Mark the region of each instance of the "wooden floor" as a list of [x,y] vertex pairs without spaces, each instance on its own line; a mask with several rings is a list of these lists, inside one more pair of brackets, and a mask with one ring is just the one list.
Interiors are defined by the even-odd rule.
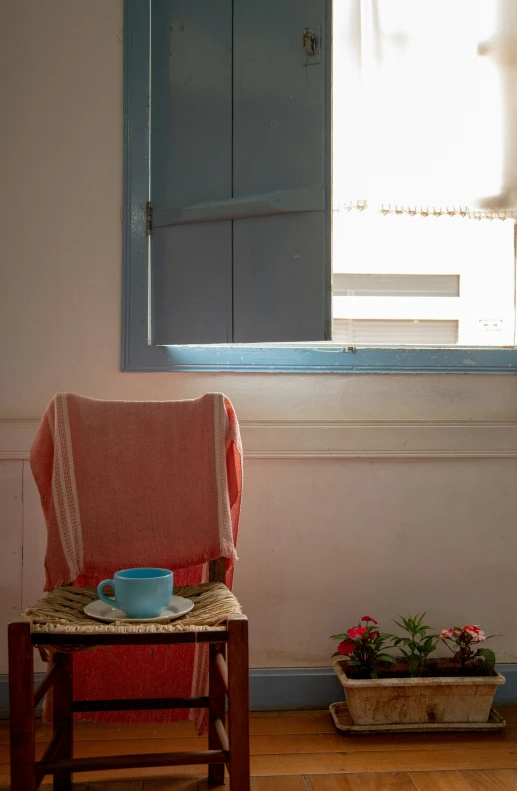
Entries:
[[[506,708],[501,710],[509,725],[504,732],[488,734],[422,734],[390,736],[346,736],[336,731],[328,711],[253,714],[251,722],[252,791],[517,791],[517,708]],[[195,736],[191,722],[159,726],[145,725],[123,726],[77,723],[74,756],[83,756],[202,749],[206,740]],[[74,789],[78,791],[208,791],[205,775],[207,767],[172,767],[159,769],[77,774]],[[8,789],[8,731],[6,722],[0,725],[0,786]],[[40,724],[37,729],[38,758],[49,738],[49,728]]]

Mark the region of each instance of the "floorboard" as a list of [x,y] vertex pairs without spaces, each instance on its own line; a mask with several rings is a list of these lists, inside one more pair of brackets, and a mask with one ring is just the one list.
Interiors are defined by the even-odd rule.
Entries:
[[[351,736],[337,732],[328,711],[304,712],[272,712],[253,714],[251,718],[251,757],[252,791],[517,791],[517,707],[502,709],[508,725],[503,733],[411,734],[364,736]],[[166,725],[118,725],[78,722],[75,728],[74,756],[115,755],[206,748],[206,739],[197,737],[190,721]],[[205,766],[122,770],[76,774],[74,791],[218,791],[208,786]],[[8,788],[8,728],[4,722],[0,727],[0,788]],[[50,727],[38,723],[36,736],[38,756],[42,753],[50,737]],[[46,777],[42,786],[49,789],[52,778]],[[228,784],[218,788],[228,790]]]
[[358,776],[349,774],[350,775],[332,775],[307,776],[305,777],[307,791],[363,791],[363,787]]
[[460,772],[426,772],[424,773],[415,773],[411,775],[418,791],[473,791],[468,782]]
[[394,773],[363,774],[359,775],[362,786],[362,791],[417,791],[415,784],[409,774],[404,772],[397,772]]
[[468,769],[504,769],[517,768],[517,750],[509,748],[457,749],[448,749],[441,750],[366,752],[351,753],[262,755],[251,756],[252,775],[303,774],[367,773],[389,772],[442,771]]
[[471,791],[517,791],[517,776],[514,772],[506,770],[493,771],[485,770],[480,771],[473,771],[461,772],[462,776],[466,779],[470,786]]
[[308,791],[303,776],[286,776],[284,777],[271,777],[253,778],[252,785],[252,791]]

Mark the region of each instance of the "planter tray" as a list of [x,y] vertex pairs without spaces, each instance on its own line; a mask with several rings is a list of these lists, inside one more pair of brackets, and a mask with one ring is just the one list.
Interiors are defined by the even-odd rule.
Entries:
[[489,731],[496,731],[505,728],[506,722],[495,709],[491,708],[489,719],[486,723],[461,723],[445,722],[383,725],[354,725],[345,702],[337,702],[330,705],[329,709],[337,729],[345,733],[353,734],[396,733],[438,732]]

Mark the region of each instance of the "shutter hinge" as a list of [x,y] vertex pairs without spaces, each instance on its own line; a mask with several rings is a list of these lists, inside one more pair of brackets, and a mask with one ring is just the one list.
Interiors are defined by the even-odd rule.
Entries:
[[150,202],[147,202],[146,207],[146,231],[147,235],[151,235],[152,225],[152,207]]

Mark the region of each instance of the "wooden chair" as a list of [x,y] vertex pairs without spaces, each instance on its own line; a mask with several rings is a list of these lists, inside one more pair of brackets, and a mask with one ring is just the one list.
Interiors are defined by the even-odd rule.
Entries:
[[[8,630],[10,717],[11,791],[33,791],[39,787],[45,775],[54,775],[54,791],[69,791],[72,787],[72,773],[99,770],[207,764],[209,784],[219,785],[224,783],[224,768],[228,767],[231,791],[250,791],[249,736],[248,623],[244,615],[228,618],[226,630],[189,632],[123,634],[45,633],[32,631],[30,619],[21,618],[9,623]],[[155,699],[86,701],[73,699],[72,653],[59,652],[59,647],[174,644],[192,642],[210,643],[209,697]],[[79,758],[73,758],[73,712],[167,709],[172,708],[209,708],[209,750],[201,751]],[[53,695],[53,735],[40,761],[35,761],[35,708],[50,689]],[[57,646],[53,665],[34,692],[33,649],[38,646]],[[211,582],[226,582],[226,560],[222,558],[211,562],[209,578]],[[228,700],[228,735],[225,728],[225,712],[226,696]]]

